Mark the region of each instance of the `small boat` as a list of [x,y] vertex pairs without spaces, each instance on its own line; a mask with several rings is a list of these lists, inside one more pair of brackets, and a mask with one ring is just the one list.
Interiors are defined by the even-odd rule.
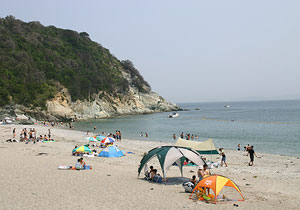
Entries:
[[227,108],[230,108],[230,105],[226,105],[223,107]]
[[178,113],[172,112],[174,113],[170,113],[168,116],[168,118],[176,118],[180,115]]

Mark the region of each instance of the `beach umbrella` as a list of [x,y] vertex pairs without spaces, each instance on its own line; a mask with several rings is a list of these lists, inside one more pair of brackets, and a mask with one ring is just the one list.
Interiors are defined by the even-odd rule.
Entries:
[[97,139],[93,137],[86,137],[86,141],[87,140],[91,142],[97,142]]
[[88,140],[91,142],[96,142],[97,140],[97,139],[93,137],[89,137]]
[[72,153],[92,153],[91,149],[87,146],[85,145],[83,146],[78,147],[74,149],[73,149]]
[[107,137],[100,135],[99,135],[94,138],[98,141],[101,141]]
[[115,139],[110,137],[107,137],[105,138],[100,142],[104,144],[109,143],[114,143],[115,141]]

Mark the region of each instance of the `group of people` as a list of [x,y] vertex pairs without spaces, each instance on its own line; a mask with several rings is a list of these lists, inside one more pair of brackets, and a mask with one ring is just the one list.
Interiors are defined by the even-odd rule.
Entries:
[[[122,139],[122,134],[120,130],[116,130],[115,133],[108,133],[106,136],[106,137],[111,137],[115,139],[117,140],[115,141],[121,141]],[[90,133],[89,129],[86,133],[87,138],[88,137]],[[105,133],[103,130],[101,133],[102,136],[105,136],[105,134]],[[96,127],[97,126],[94,126],[94,132]]]
[[[63,126],[70,128],[70,129],[74,129],[73,128],[72,122],[75,120],[71,120],[71,122],[65,122],[65,125],[64,124],[64,122],[58,122],[50,121],[52,122],[48,121],[50,122],[46,121],[42,121],[41,124],[45,126],[50,126],[52,127],[60,125],[60,126],[65,127]],[[38,122],[37,120],[36,123]]]
[[145,176],[146,179],[152,182],[160,183],[164,180],[163,179],[160,174],[157,173],[157,169],[153,169],[155,168],[152,166],[150,166],[150,171],[148,171],[150,172],[146,171]]
[[142,137],[147,137],[145,138],[149,137],[148,133],[146,131],[145,133],[141,132],[140,135]]
[[[249,143],[247,146],[244,146],[244,151],[247,152],[247,156],[251,157],[250,158],[250,160],[248,164],[249,166],[253,166],[254,160],[254,156],[257,157],[257,156],[254,150],[254,146],[252,144],[251,147]],[[237,151],[241,151],[241,146],[239,143],[237,146]]]
[[[200,138],[197,136],[199,135],[196,135],[188,133],[184,134],[183,132],[180,134],[180,138],[184,139],[185,138],[187,140],[192,140]],[[177,137],[176,134],[172,134],[174,135],[172,136],[175,141]]]
[[122,135],[120,130],[116,130],[115,135],[114,133],[112,137],[116,139],[116,141],[121,141]]
[[11,142],[26,142],[27,145],[29,142],[33,142],[34,144],[40,141],[49,141],[54,139],[51,139],[51,130],[49,127],[48,131],[48,135],[45,134],[44,136],[42,135],[37,136],[37,131],[35,128],[31,128],[27,130],[27,128],[25,128],[21,130],[19,140],[16,139],[16,128],[13,128],[12,134],[13,132],[13,136],[12,140],[10,139],[6,141]]

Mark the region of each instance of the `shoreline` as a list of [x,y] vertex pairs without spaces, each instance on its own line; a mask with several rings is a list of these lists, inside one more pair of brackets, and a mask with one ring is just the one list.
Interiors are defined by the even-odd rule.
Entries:
[[[59,125],[55,125],[53,128],[51,125],[47,125],[45,126],[41,124],[41,120],[39,123],[36,123],[32,125],[12,124],[0,125],[0,129],[2,125],[3,126],[9,126],[11,129],[12,131],[13,127],[24,127],[22,128],[29,127],[38,127],[46,129],[55,129],[67,131],[80,132],[82,135],[81,141],[78,142],[89,142],[83,139],[86,137],[86,132],[81,130],[75,129],[74,128],[70,129],[69,127]],[[161,146],[169,145],[173,145],[177,140],[172,141],[174,142],[158,141],[147,139],[138,139],[124,138],[124,140],[128,141],[146,142],[154,144],[152,145],[158,144]],[[277,154],[272,153],[258,152],[258,154],[260,154],[264,156],[270,155],[274,156],[278,156],[283,157],[300,159],[300,155],[298,156],[289,155]],[[236,149],[228,148],[223,148],[227,151],[238,152],[237,150]],[[89,136],[87,137],[91,137],[100,133],[97,133],[89,132]],[[241,150],[239,152],[242,153],[242,152],[246,153],[245,151]],[[45,133],[46,135],[46,130]],[[18,139],[18,134],[17,137]],[[1,139],[0,141],[1,143]]]
[[[5,125],[0,127],[0,150],[2,154],[0,182],[4,188],[0,193],[1,209],[69,209],[166,209],[193,209],[202,207],[208,209],[219,209],[219,205],[208,204],[201,202],[194,202],[189,199],[189,193],[185,193],[181,185],[166,185],[155,184],[142,180],[143,174],[137,180],[137,173],[138,165],[145,152],[155,147],[165,145],[171,145],[171,143],[123,139],[116,143],[121,150],[125,150],[126,156],[119,158],[102,158],[98,157],[84,158],[87,164],[94,166],[92,171],[63,171],[57,170],[57,165],[74,165],[78,157],[72,156],[71,152],[75,145],[83,144],[88,141],[84,140],[85,132],[57,127],[52,128],[52,134],[56,142],[48,143],[27,144],[23,143],[8,143],[4,141],[12,136],[12,128],[17,127],[17,137],[22,128],[36,127],[38,134],[47,134],[49,127],[40,125]],[[296,157],[257,153],[263,158],[255,158],[254,167],[247,166],[248,159],[243,151],[225,150],[227,158],[228,167],[222,167],[210,170],[213,174],[221,174],[230,178],[238,185],[246,199],[244,202],[231,202],[223,203],[222,209],[232,209],[233,203],[238,204],[240,209],[297,209],[300,204],[298,197],[300,197],[299,187],[300,181],[300,159]],[[186,166],[182,169],[184,177],[190,178],[197,173],[197,167]],[[177,167],[171,167],[167,173],[167,177],[181,177]],[[161,171],[156,158],[150,161],[155,167]],[[213,160],[219,160],[220,155],[213,155]],[[127,154],[131,151],[135,154]],[[212,155],[207,155],[208,159]]]

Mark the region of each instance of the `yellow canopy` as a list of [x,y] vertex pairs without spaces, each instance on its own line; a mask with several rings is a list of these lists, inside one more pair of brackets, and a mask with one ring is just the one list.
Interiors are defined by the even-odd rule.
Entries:
[[240,194],[242,198],[243,199],[238,201],[244,201],[244,198],[240,190],[236,184],[233,181],[226,177],[219,175],[213,174],[215,175],[208,176],[203,178],[196,186],[193,190],[190,196],[190,198],[191,198],[194,192],[200,188],[208,188],[212,189],[215,195],[215,202],[217,202],[217,197],[225,185],[226,186],[231,187],[238,191]]
[[212,139],[209,139],[203,142],[196,141],[190,140],[185,140],[181,138],[178,138],[177,142],[173,145],[183,147],[190,148],[194,150],[195,150],[201,154],[219,154],[216,147],[215,146]]

